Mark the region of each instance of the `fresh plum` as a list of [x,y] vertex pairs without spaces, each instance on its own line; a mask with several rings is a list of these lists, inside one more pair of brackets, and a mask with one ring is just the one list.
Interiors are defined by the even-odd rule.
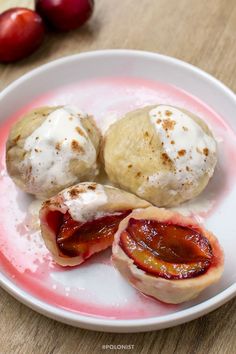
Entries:
[[67,31],[75,29],[79,27],[85,23],[89,19],[92,14],[94,6],[94,0],[35,0],[36,10],[42,17],[49,26],[57,30],[62,31]]
[[13,8],[0,14],[0,61],[5,63],[12,62],[25,58],[37,49],[43,41],[45,33],[45,30],[42,18],[36,12],[29,9],[23,8]]

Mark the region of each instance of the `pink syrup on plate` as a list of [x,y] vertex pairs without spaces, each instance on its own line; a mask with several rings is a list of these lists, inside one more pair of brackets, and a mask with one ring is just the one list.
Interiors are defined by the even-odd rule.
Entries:
[[215,173],[206,190],[195,200],[181,206],[179,210],[205,221],[213,215],[224,198],[228,196],[236,181],[236,137],[233,131],[220,116],[204,103],[179,88],[161,83],[131,78],[105,78],[82,81],[75,85],[63,87],[37,98],[24,107],[20,107],[13,116],[9,117],[0,125],[0,209],[1,213],[0,234],[0,262],[2,272],[18,286],[27,292],[46,303],[76,313],[112,319],[134,319],[165,315],[179,310],[181,306],[168,305],[142,295],[130,286],[126,282],[113,267],[110,261],[111,251],[109,250],[93,257],[82,265],[73,269],[60,267],[55,264],[42,241],[38,225],[37,208],[33,197],[26,195],[18,189],[7,175],[5,163],[5,146],[11,125],[32,108],[45,105],[58,105],[71,104],[90,114],[94,115],[99,125],[110,117],[120,116],[129,111],[146,105],[160,103],[178,106],[186,109],[203,118],[212,130],[218,142],[219,160]]

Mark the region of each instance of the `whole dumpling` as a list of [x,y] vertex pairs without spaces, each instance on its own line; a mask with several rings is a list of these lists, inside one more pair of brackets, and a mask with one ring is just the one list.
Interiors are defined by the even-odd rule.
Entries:
[[155,105],[142,108],[128,113],[121,119],[111,125],[105,136],[103,146],[103,157],[106,171],[111,181],[118,186],[139,196],[158,206],[173,206],[195,197],[203,191],[213,174],[217,159],[217,147],[216,142],[210,130],[203,120],[183,109],[167,105]]
[[27,114],[12,127],[7,143],[6,150],[6,161],[8,173],[19,188],[40,198],[47,198],[52,196],[65,188],[82,181],[93,180],[98,173],[97,158],[99,152],[100,140],[100,133],[92,118],[84,114],[76,108],[71,106],[60,106],[56,107],[43,107],[34,109]]

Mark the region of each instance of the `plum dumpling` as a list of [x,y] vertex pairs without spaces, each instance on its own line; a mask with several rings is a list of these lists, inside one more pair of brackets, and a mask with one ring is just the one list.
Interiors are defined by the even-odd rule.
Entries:
[[56,107],[43,107],[34,109],[27,114],[12,127],[7,143],[6,150],[6,161],[8,173],[16,184],[19,187],[24,191],[34,195],[39,198],[48,198],[65,188],[82,181],[93,180],[98,173],[97,159],[100,143],[100,133],[95,124],[93,118],[83,113],[75,107],[69,106],[58,106]]
[[155,105],[142,108],[128,113],[122,118],[110,126],[105,136],[103,146],[103,155],[106,171],[111,181],[118,186],[133,193],[157,206],[173,206],[195,197],[203,191],[213,174],[217,160],[217,145],[212,133],[204,121],[186,110],[167,105]]

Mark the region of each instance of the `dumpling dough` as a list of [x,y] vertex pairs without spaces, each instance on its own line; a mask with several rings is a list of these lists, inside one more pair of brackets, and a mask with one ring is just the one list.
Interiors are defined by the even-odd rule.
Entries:
[[[52,254],[55,261],[62,266],[74,266],[80,264],[92,255],[112,245],[114,234],[118,227],[119,222],[135,208],[145,208],[151,205],[149,203],[131,194],[113,187],[99,184],[92,182],[84,182],[66,189],[50,199],[44,202],[43,206],[40,212],[40,219],[42,236],[48,249]],[[59,234],[65,220],[66,215],[66,239],[60,240]],[[105,228],[112,223],[112,226],[109,232]],[[72,228],[72,235],[68,236],[68,232],[70,232],[70,224]],[[100,226],[96,226],[98,220]],[[70,221],[68,223],[68,214]]]
[[111,125],[105,136],[103,148],[103,155],[106,171],[110,180],[118,186],[139,196],[158,206],[173,206],[197,196],[205,188],[213,174],[217,160],[216,147],[216,142],[210,130],[202,120],[191,113],[177,107],[162,105],[149,106],[130,112],[123,118]]
[[100,134],[92,118],[84,114],[74,107],[67,106],[61,107],[45,107],[37,108],[27,114],[12,127],[7,143],[6,150],[6,162],[8,172],[18,187],[24,191],[34,195],[40,198],[47,198],[57,193],[61,190],[80,181],[93,180],[98,173],[97,162],[97,156],[99,151],[100,139]]

